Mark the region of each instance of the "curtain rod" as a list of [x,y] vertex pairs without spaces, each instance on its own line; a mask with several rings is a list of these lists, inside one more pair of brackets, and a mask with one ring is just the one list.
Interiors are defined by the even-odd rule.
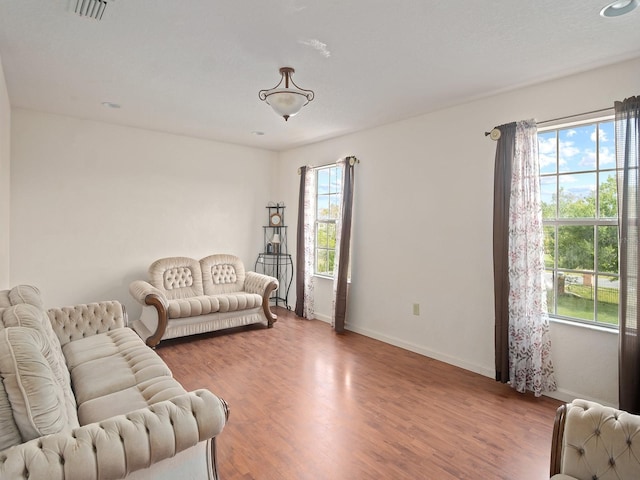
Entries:
[[[349,156],[345,157],[345,160],[350,160],[351,164],[353,165],[357,163],[360,163],[360,160],[354,156]],[[337,165],[337,162],[331,162],[333,163],[329,163],[317,166],[312,166],[312,168],[322,168],[334,165]],[[301,168],[303,167],[299,167],[298,170],[298,175],[302,174],[301,173]]]
[[[571,115],[560,117],[542,121],[536,122],[536,125],[540,125],[557,121],[570,119],[572,118],[599,113],[601,113],[614,110],[614,107],[609,107],[590,111]],[[497,130],[497,127],[494,127],[491,131],[487,132],[483,132],[485,136],[491,136],[494,130]],[[496,140],[500,137],[498,135],[497,139],[492,137],[492,139]]]

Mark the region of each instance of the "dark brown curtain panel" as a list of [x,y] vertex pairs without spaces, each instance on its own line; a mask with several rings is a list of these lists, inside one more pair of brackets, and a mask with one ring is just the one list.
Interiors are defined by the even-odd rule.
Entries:
[[516,123],[514,122],[497,127],[500,131],[501,135],[497,142],[495,159],[494,190],[493,241],[494,282],[495,324],[495,360],[496,380],[506,384],[509,380],[509,341],[508,337],[509,321],[509,273],[508,268],[509,206],[511,191],[512,166],[515,150]]
[[304,317],[305,284],[305,196],[305,180],[308,166],[304,166],[300,168],[300,179],[299,196],[296,241],[296,299],[295,312],[297,316]]
[[638,336],[638,308],[639,286],[638,282],[639,234],[639,214],[640,208],[638,192],[639,181],[640,127],[640,97],[636,96],[615,103],[615,124],[618,191],[619,239],[620,248],[619,255],[620,282],[619,303],[619,408],[631,413],[640,414],[640,340]]
[[344,164],[343,173],[343,184],[341,218],[341,231],[339,243],[339,251],[338,268],[336,275],[335,307],[334,318],[334,328],[337,333],[344,333],[347,311],[348,289],[348,278],[350,259],[351,230],[353,206],[354,178],[354,174],[356,159],[353,157],[349,157]]

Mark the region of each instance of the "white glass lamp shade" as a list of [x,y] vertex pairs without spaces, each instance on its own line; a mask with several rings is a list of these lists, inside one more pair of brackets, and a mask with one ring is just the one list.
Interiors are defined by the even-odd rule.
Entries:
[[278,234],[274,234],[273,236],[272,243],[277,244],[281,243],[280,242],[280,235]]
[[307,97],[303,93],[298,93],[292,90],[284,88],[285,89],[279,89],[274,91],[267,96],[266,101],[278,115],[287,118],[296,115],[308,101]]
[[[296,115],[301,109],[304,106],[314,99],[315,93],[311,90],[303,89],[297,86],[290,76],[296,71],[291,67],[280,67],[281,80],[274,88],[266,90],[260,90],[258,93],[259,98],[269,104],[276,113],[287,121],[289,117]],[[281,84],[284,87],[280,88]]]

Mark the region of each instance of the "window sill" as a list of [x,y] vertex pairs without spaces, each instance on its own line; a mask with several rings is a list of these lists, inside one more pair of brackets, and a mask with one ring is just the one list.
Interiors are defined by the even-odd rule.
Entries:
[[333,281],[333,276],[331,276],[319,274],[315,273],[317,274],[313,274],[313,277],[316,278],[328,280]]
[[[317,274],[313,274],[313,277],[319,279],[320,279],[328,281],[333,282],[334,278],[333,276],[329,276]],[[350,277],[347,281],[348,284],[351,284],[351,280]]]
[[563,319],[549,316],[550,323],[555,323],[569,326],[573,327],[582,328],[595,331],[609,333],[613,334],[618,335],[619,331],[618,328],[611,328],[598,325],[594,324],[590,324],[579,322],[575,322],[568,320]]

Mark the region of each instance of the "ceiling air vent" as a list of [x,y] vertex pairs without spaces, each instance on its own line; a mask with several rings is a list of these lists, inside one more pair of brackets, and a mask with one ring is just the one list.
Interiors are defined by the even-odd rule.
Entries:
[[75,13],[83,17],[92,18],[97,20],[101,20],[107,5],[107,0],[76,0]]

